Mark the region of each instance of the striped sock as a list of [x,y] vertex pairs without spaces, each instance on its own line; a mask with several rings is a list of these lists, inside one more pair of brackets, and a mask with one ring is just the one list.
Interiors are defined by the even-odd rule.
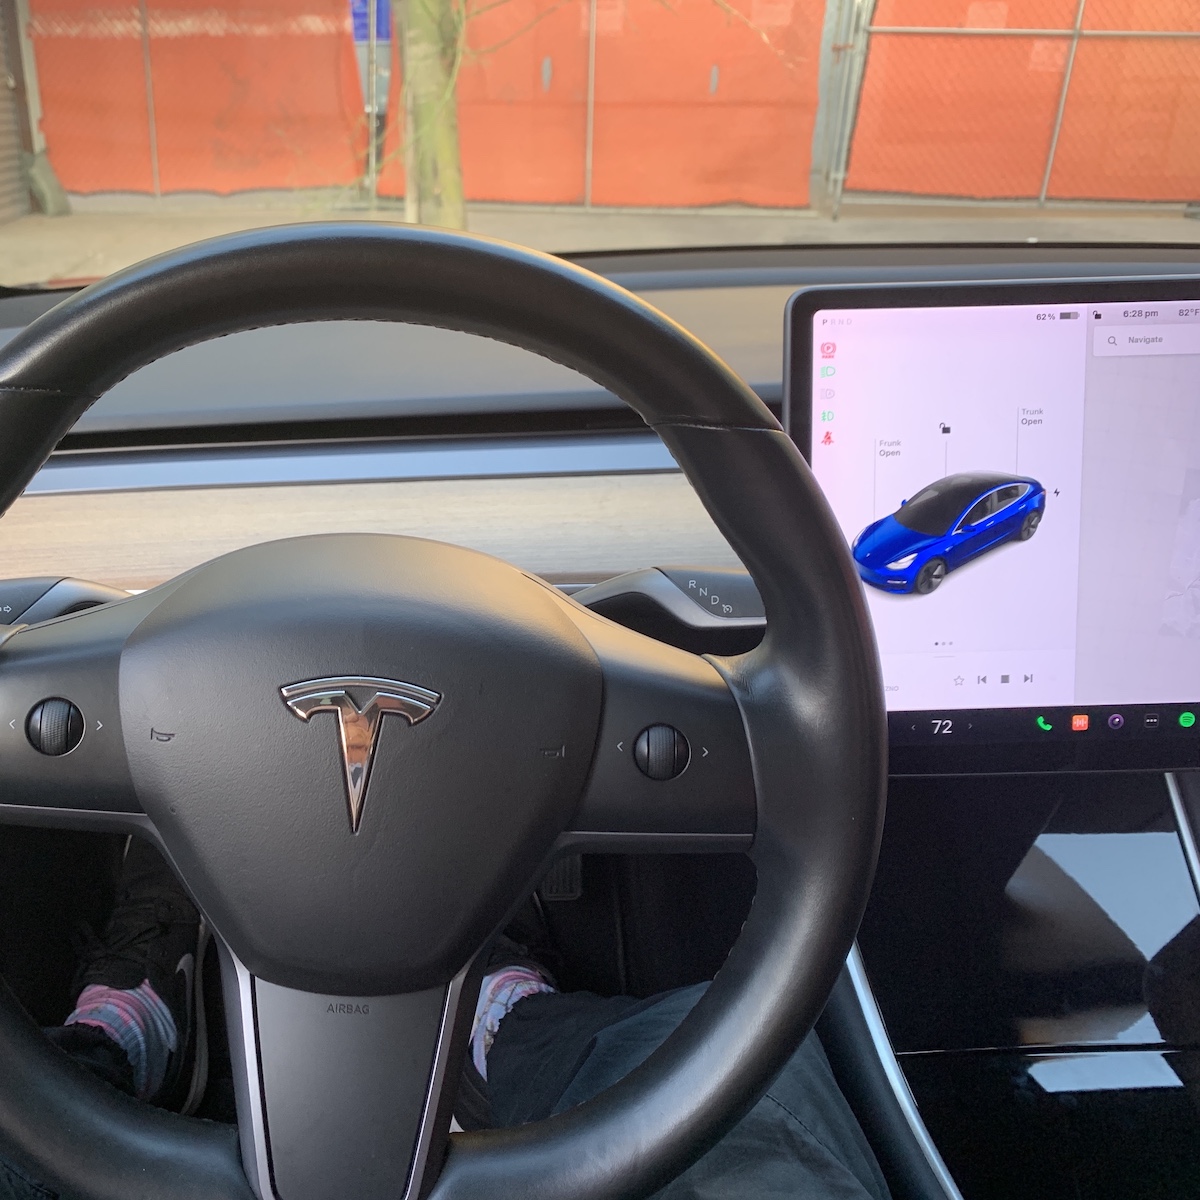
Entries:
[[486,1057],[492,1045],[501,1021],[520,1000],[537,994],[552,993],[556,991],[534,968],[521,966],[508,966],[485,976],[480,989],[471,1036],[471,1050],[473,1063],[485,1081],[487,1077]]
[[118,989],[96,984],[86,986],[79,995],[75,1009],[63,1024],[86,1024],[100,1029],[123,1049],[133,1069],[136,1092],[140,1099],[150,1099],[159,1091],[165,1079],[169,1056],[177,1047],[177,1032],[173,1017],[168,1007],[152,988],[148,980],[134,989]]

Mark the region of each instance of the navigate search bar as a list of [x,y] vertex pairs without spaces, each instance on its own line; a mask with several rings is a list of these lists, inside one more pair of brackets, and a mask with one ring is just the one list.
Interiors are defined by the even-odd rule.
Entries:
[[1161,324],[1157,325],[1127,325],[1104,327],[1098,325],[1093,327],[1093,352],[1098,356],[1182,355],[1189,354],[1200,354],[1200,324]]

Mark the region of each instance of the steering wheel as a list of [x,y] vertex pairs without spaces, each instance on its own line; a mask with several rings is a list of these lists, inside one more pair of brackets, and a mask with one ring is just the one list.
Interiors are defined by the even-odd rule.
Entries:
[[[584,373],[629,403],[662,438],[761,591],[769,624],[761,646],[738,658],[694,657],[608,622],[519,569],[472,550],[414,538],[355,534],[290,538],[229,553],[142,595],[42,624],[0,630],[0,822],[138,832],[157,841],[198,903],[220,946],[239,1115],[238,1129],[161,1112],[110,1090],[50,1045],[0,986],[0,1152],[45,1185],[83,1200],[332,1200],[469,1199],[610,1200],[645,1196],[689,1167],[756,1102],[818,1016],[854,938],[870,884],[882,822],[886,742],[880,673],[862,590],[841,534],[804,461],[764,404],[711,351],[664,315],[619,287],[553,257],[465,234],[363,224],[292,226],[219,238],[153,259],[82,290],[34,322],[0,352],[0,508],[8,507],[84,410],[125,375],[176,349],[233,332],[300,321],[362,319],[413,322],[481,334],[526,348]],[[450,1134],[450,1111],[473,1012],[482,950],[560,852],[749,850],[757,869],[757,895],[736,946],[699,1003],[659,1050],[621,1082],[568,1113],[518,1128]],[[45,754],[31,744],[27,717],[46,698],[66,698],[81,713],[83,737],[68,753]],[[630,749],[650,726],[675,729],[672,779],[646,775]]]

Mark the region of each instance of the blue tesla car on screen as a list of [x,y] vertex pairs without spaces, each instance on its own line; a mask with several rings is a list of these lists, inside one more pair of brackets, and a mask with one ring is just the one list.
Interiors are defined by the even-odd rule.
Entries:
[[861,578],[873,587],[892,592],[927,594],[935,590],[949,571],[1007,540],[1028,540],[1036,531],[1044,513],[1046,495],[1044,487],[1032,478],[985,472],[951,474],[920,490],[894,513],[869,524],[853,542],[853,553]]

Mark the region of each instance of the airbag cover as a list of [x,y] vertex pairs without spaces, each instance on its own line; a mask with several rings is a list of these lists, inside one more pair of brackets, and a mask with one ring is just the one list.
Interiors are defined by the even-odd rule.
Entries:
[[[283,986],[336,994],[381,995],[427,988],[451,979],[515,903],[570,818],[584,785],[594,748],[602,695],[601,671],[593,651],[549,589],[511,566],[473,551],[418,539],[375,535],[329,535],[268,543],[229,554],[164,587],[162,601],[132,634],[121,657],[120,684],[123,733],[139,798],[199,904],[252,973]],[[302,681],[360,676],[389,679],[439,694],[434,711],[411,725],[402,710],[382,715],[357,832],[352,831],[337,711],[318,711],[301,720],[286,704],[279,689]]]

